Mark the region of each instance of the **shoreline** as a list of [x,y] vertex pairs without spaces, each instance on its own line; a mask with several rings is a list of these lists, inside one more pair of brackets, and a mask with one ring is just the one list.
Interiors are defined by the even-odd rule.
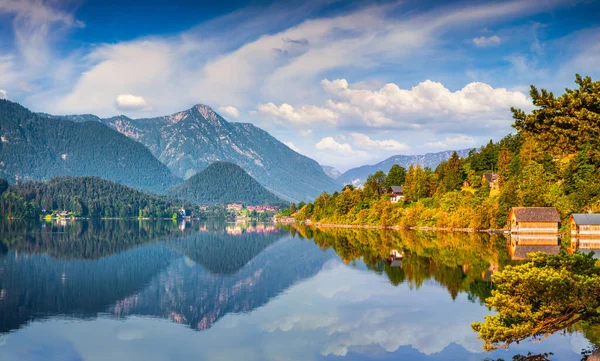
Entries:
[[377,229],[400,230],[434,231],[456,232],[475,233],[505,234],[509,234],[510,231],[503,229],[484,229],[462,228],[440,227],[419,226],[413,227],[402,227],[397,225],[393,226],[367,225],[357,225],[335,224],[326,224],[316,223],[314,224],[307,224],[305,225],[320,228],[335,228],[358,229]]

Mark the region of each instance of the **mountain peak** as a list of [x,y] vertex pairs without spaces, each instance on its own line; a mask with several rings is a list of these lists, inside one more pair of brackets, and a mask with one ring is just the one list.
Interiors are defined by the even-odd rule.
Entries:
[[216,114],[212,108],[206,105],[202,104],[196,104],[192,109],[200,113],[204,118],[209,119],[213,118],[217,115]]

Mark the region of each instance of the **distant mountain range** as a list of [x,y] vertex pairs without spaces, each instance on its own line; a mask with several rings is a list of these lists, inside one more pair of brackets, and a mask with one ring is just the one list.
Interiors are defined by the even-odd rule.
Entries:
[[198,104],[190,109],[167,116],[145,119],[131,119],[125,116],[120,116],[104,119],[91,115],[71,115],[62,117],[74,121],[95,121],[100,122],[145,145],[155,157],[168,166],[175,175],[184,178],[189,178],[212,163],[218,161],[225,161],[239,165],[262,185],[280,197],[291,201],[312,200],[324,191],[333,191],[338,189],[339,185],[325,174],[317,162],[294,151],[265,131],[249,123],[230,123],[207,106]]
[[335,167],[323,165],[321,166],[323,170],[330,178],[335,179],[336,179],[343,174],[338,170]]
[[97,176],[134,187],[157,192],[163,191],[181,180],[171,174],[168,168],[154,157],[148,149],[141,144],[97,122],[85,122],[77,123],[63,119],[47,118],[34,113],[16,103],[0,99],[0,176],[12,180],[35,180],[48,179],[55,176]]
[[[369,175],[381,170],[386,173],[387,173],[394,164],[398,164],[408,170],[410,165],[419,165],[433,169],[437,167],[442,162],[450,158],[454,150],[449,150],[447,151],[432,153],[428,153],[424,155],[396,155],[374,165],[366,165],[348,170],[336,179],[337,182],[343,184],[352,184],[356,186],[362,186]],[[456,150],[460,157],[466,157],[471,149]]]
[[177,197],[195,202],[202,205],[215,204],[238,203],[253,205],[274,204],[285,203],[282,199],[271,193],[250,176],[239,166],[235,164],[227,162],[215,162],[204,169],[184,182],[172,188],[169,193]]

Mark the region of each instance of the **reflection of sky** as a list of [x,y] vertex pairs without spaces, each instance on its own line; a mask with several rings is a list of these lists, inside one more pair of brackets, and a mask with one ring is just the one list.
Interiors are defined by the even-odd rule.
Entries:
[[514,353],[541,352],[553,351],[557,360],[580,360],[578,353],[588,343],[580,336],[553,336],[541,343],[522,343],[519,347],[489,355],[481,353],[481,344],[468,325],[475,320],[480,320],[489,312],[486,308],[468,301],[466,295],[460,294],[454,302],[446,289],[433,283],[427,283],[418,290],[411,290],[404,284],[397,287],[390,284],[386,277],[359,267],[346,266],[337,260],[328,262],[318,275],[294,286],[265,305],[247,314],[231,314],[224,317],[209,330],[198,332],[164,319],[129,317],[125,321],[102,317],[92,321],[78,321],[58,319],[33,323],[11,334],[0,337],[0,360],[117,360],[299,360],[350,359],[461,360],[480,360],[486,357],[510,359]]

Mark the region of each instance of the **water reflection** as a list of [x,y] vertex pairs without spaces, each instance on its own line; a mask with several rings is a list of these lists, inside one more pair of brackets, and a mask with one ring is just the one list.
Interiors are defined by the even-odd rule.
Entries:
[[541,252],[549,254],[558,254],[560,251],[559,239],[557,235],[523,234],[512,234],[510,242],[510,253],[511,259],[516,261],[531,260],[531,258],[527,254],[537,252]]
[[[338,229],[324,230],[300,226],[279,228],[268,224],[225,224],[111,221],[107,222],[69,222],[65,224],[2,223],[0,237],[3,253],[0,257],[0,328],[0,360],[95,359],[128,360],[134,359],[177,360],[217,359],[272,360],[368,359],[455,360],[512,359],[516,356],[530,357],[552,351],[554,360],[579,360],[579,350],[589,345],[582,333],[592,335],[595,330],[581,327],[568,336],[553,335],[547,343],[525,345],[486,356],[468,324],[490,313],[482,303],[492,290],[491,276],[512,262],[514,240],[516,246],[557,246],[541,244],[539,240],[508,239],[503,235]],[[392,263],[387,259],[393,249],[403,254],[402,262]]]

